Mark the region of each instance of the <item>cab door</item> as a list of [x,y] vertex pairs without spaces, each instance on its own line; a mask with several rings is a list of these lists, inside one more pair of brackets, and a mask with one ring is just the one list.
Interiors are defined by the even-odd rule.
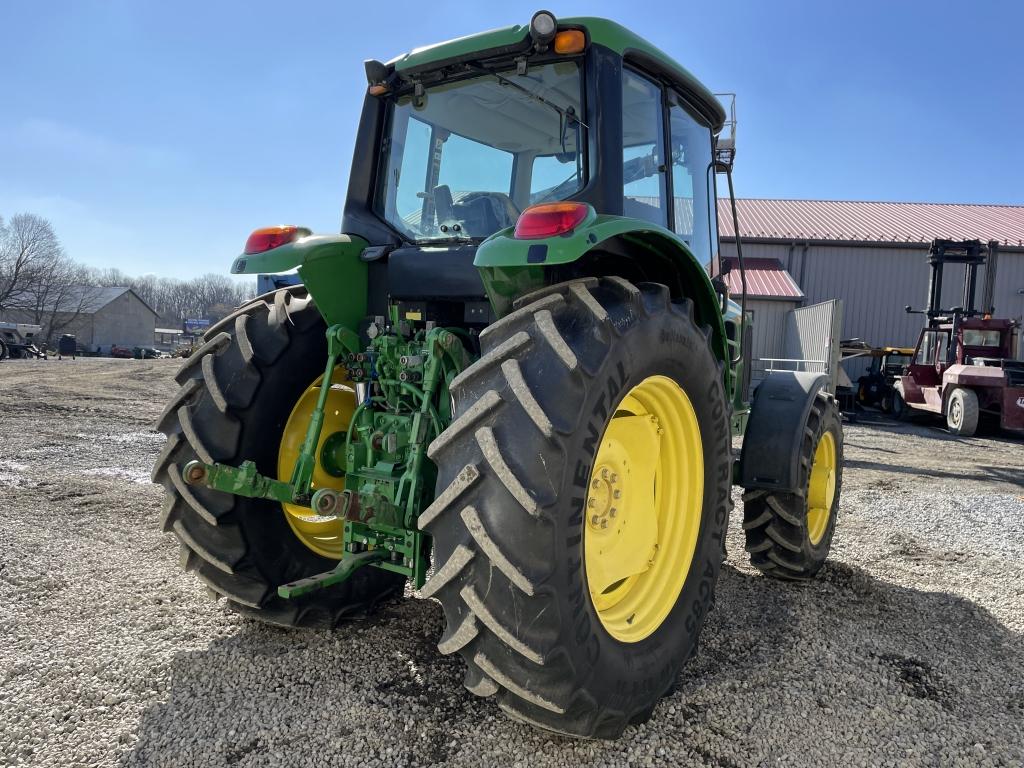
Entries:
[[938,387],[941,382],[941,370],[946,363],[950,335],[948,330],[934,329],[924,329],[921,334],[912,360],[908,368],[909,375],[903,378],[904,399],[908,402],[928,404],[937,411],[941,410],[941,400],[938,396]]

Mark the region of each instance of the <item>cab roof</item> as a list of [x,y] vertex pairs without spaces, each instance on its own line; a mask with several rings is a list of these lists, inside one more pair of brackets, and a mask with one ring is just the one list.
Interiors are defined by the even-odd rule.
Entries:
[[[677,85],[695,100],[716,133],[720,131],[726,119],[724,108],[714,95],[693,75],[664,52],[616,22],[596,17],[571,17],[557,20],[559,29],[581,28],[587,33],[590,44],[601,45],[638,64],[647,70]],[[398,74],[413,74],[467,58],[475,54],[494,56],[521,52],[529,39],[529,25],[524,23],[474,34],[435,44],[417,48],[388,62]]]

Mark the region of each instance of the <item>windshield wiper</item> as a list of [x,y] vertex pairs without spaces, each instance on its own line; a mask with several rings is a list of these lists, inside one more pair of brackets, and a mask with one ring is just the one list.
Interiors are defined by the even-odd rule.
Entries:
[[490,75],[496,78],[499,82],[517,89],[532,99],[554,110],[567,122],[572,121],[589,131],[589,128],[576,114],[572,107],[565,108],[561,107],[522,85],[506,77],[495,70],[477,64],[468,64],[468,68],[481,74]]

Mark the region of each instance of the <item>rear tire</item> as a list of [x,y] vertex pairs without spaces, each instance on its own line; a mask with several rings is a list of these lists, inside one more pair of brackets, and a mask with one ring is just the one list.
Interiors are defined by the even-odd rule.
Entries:
[[946,406],[946,415],[947,427],[951,433],[960,436],[969,437],[975,434],[979,422],[980,410],[977,394],[973,390],[962,387],[957,387],[950,393]]
[[[749,491],[744,496],[744,528],[746,539],[746,548],[753,566],[766,575],[787,580],[807,580],[816,575],[827,558],[834,533],[842,484],[843,439],[840,415],[834,399],[824,392],[819,392],[808,416],[800,451],[801,493],[788,493],[760,490]],[[835,447],[835,465],[834,496],[828,508],[827,521],[822,530],[816,530],[809,513],[810,487],[814,462],[820,442],[830,434]]]
[[262,474],[275,478],[278,446],[284,426],[294,404],[313,380],[322,373],[326,358],[325,323],[303,287],[284,289],[246,305],[207,331],[203,345],[195,350],[175,376],[182,387],[163,412],[156,428],[169,437],[153,469],[153,480],[167,490],[162,522],[164,530],[173,532],[180,542],[182,567],[195,573],[217,597],[224,596],[232,609],[269,623],[287,626],[332,627],[344,618],[365,611],[389,596],[401,594],[405,578],[373,567],[362,568],[343,584],[288,601],[277,596],[277,586],[332,569],[338,561],[319,556],[303,545],[294,534],[279,503],[241,497],[184,484],[179,469],[192,458],[235,465],[252,458]]
[[[527,298],[529,302],[488,328],[481,336],[484,355],[452,383],[457,418],[429,447],[439,471],[437,500],[420,516],[419,525],[434,537],[436,571],[420,593],[442,602],[447,626],[438,647],[443,654],[459,652],[467,663],[466,688],[480,696],[496,696],[499,707],[512,717],[548,730],[580,737],[616,738],[628,724],[646,720],[694,651],[703,622],[712,605],[729,510],[732,466],[728,410],[720,365],[711,348],[709,329],[696,326],[690,302],[672,304],[666,286],[605,278],[561,284]],[[698,503],[700,517],[690,564],[677,595],[662,604],[667,612],[641,639],[623,641],[610,634],[590,595],[585,564],[586,500],[597,449],[607,424],[632,388],[653,376],[669,377],[690,399],[700,434],[704,491]]]

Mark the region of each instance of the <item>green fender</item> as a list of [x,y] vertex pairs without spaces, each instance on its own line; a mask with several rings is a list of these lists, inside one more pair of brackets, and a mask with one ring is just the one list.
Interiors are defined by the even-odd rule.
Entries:
[[367,313],[368,287],[368,266],[360,257],[368,242],[361,237],[342,234],[307,236],[259,254],[242,254],[235,259],[231,268],[232,274],[276,274],[298,268],[298,273],[328,325],[342,325],[354,331]]
[[731,374],[725,328],[718,297],[705,270],[683,240],[666,228],[638,219],[608,215],[598,215],[591,209],[585,219],[571,233],[544,239],[515,239],[511,227],[495,233],[479,246],[474,261],[480,272],[489,300],[499,317],[510,312],[515,297],[549,284],[550,268],[575,263],[606,241],[618,239],[638,256],[647,253],[667,261],[677,283],[672,289],[693,300],[698,323],[711,325],[716,356],[726,362],[727,382]]

